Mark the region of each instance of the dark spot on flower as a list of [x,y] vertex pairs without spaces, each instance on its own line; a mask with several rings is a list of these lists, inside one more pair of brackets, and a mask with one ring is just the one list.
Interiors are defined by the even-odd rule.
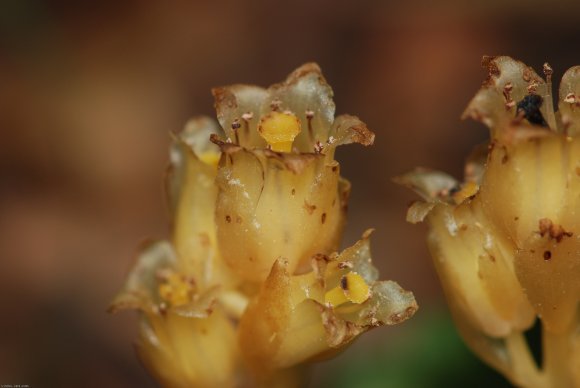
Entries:
[[253,263],[254,259],[253,257],[249,257],[248,259],[251,263],[252,261]]
[[343,276],[340,280],[340,286],[343,290],[347,291],[348,289],[348,280],[346,276]]
[[540,108],[543,102],[543,98],[541,96],[534,94],[525,96],[521,101],[517,103],[516,115],[521,115],[532,124],[537,125],[544,127],[548,126],[541,113]]
[[495,256],[490,254],[489,257],[492,262],[496,262],[496,260]]
[[333,172],[335,172],[339,169],[338,168],[337,166],[333,166],[332,169]]
[[464,231],[468,229],[468,225],[466,224],[461,224],[460,228],[458,228],[462,231]]
[[514,221],[518,221],[519,219],[519,218],[517,215],[515,218],[514,216]]
[[241,126],[238,119],[235,119],[232,123],[231,127],[234,132],[235,138],[235,143],[238,144],[240,143],[239,140],[238,130]]
[[561,225],[554,224],[549,218],[544,218],[539,220],[539,233],[541,237],[547,236],[551,239],[555,239],[559,243],[565,237],[571,237],[574,233],[565,231]]
[[440,196],[444,197],[448,196],[452,196],[457,193],[461,190],[461,186],[458,184],[456,184],[456,185],[447,190],[445,189],[441,190],[438,194]]
[[292,195],[295,195],[296,191],[294,188],[293,188],[291,192]]
[[543,255],[544,260],[550,260],[552,255],[551,256],[551,251],[548,250],[544,252]]
[[305,199],[304,202],[304,208],[308,213],[310,216],[316,210],[316,206],[314,205],[310,205]]
[[326,213],[322,213],[321,218],[321,223],[324,224],[326,220]]
[[501,162],[502,164],[506,164],[508,162],[509,158],[508,154],[506,153],[508,152],[504,153],[503,158],[502,156]]
[[226,222],[231,223],[231,217],[230,215],[226,215],[225,218]]

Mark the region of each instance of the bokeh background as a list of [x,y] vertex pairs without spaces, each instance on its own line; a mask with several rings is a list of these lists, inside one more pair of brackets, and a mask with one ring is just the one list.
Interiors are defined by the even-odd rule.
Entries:
[[313,369],[311,387],[401,387],[508,386],[505,380],[475,359],[458,338],[451,322],[424,243],[425,227],[405,224],[405,209],[415,195],[393,184],[390,178],[416,166],[431,166],[461,177],[463,161],[471,147],[487,138],[487,130],[477,123],[460,121],[461,112],[486,75],[479,65],[483,54],[509,54],[539,69],[546,59],[551,63],[557,80],[568,67],[580,63],[579,6],[573,2],[499,1],[462,2],[359,1],[143,1],[1,0],[0,13],[0,383],[50,387],[152,387],[157,386],[135,359],[131,344],[136,335],[136,315],[128,313],[110,316],[104,312],[127,272],[139,242],[148,237],[165,237],[168,233],[168,217],[161,182],[168,159],[169,132],[179,130],[190,116],[214,113],[210,88],[236,82],[266,85],[282,80],[292,69],[307,61],[318,61],[334,90],[338,113],[358,114],[377,134],[374,147],[349,146],[338,150],[344,175],[354,183],[345,244],[352,244],[368,226],[376,228],[372,251],[384,277],[393,279],[414,292],[421,308],[413,319],[397,327],[381,328],[360,338],[346,353]]

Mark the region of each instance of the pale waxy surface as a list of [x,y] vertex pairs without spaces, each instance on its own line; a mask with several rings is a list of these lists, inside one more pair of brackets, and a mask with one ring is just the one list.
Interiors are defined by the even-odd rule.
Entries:
[[[308,265],[310,257],[319,252],[332,252],[338,248],[344,222],[344,202],[348,194],[340,183],[338,163],[328,164],[322,155],[296,156],[238,149],[226,154],[220,165],[217,180],[219,191],[216,207],[217,236],[219,249],[223,258],[238,275],[247,280],[260,281],[265,279],[276,259],[282,257],[288,260],[288,269],[292,274],[302,264]],[[297,163],[299,171],[293,171],[293,161]]]
[[457,304],[462,317],[488,335],[496,337],[508,335],[512,329],[527,329],[533,323],[534,313],[519,285],[513,270],[512,258],[499,244],[494,238],[486,225],[480,223],[476,217],[479,205],[478,201],[474,199],[474,203],[465,203],[455,210],[452,206],[445,204],[438,204],[428,217],[431,227],[428,240],[435,266],[451,304]]
[[[550,330],[560,331],[567,328],[576,313],[576,306],[580,297],[580,178],[577,169],[580,165],[580,139],[553,135],[492,152],[482,191],[486,212],[499,230],[511,240],[517,253],[515,257],[515,270],[522,287]],[[546,218],[572,236],[561,236],[559,242],[554,238],[540,236],[540,221]],[[550,259],[543,258],[544,252],[549,252]]]
[[239,361],[239,355],[233,322],[219,310],[214,310],[203,318],[189,318],[170,313],[163,315],[150,315],[143,318],[140,340],[137,344],[137,350],[142,360],[165,386],[174,387],[212,388],[217,387],[236,387],[235,380],[235,374]]

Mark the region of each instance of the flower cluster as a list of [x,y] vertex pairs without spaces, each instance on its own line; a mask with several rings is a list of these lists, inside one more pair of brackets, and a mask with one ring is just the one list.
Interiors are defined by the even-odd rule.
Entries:
[[[396,180],[412,188],[424,198],[409,207],[407,218],[412,224],[426,220],[429,226],[428,244],[457,327],[468,345],[483,359],[519,386],[538,387],[567,387],[580,386],[580,320],[579,313],[580,289],[580,67],[570,68],[561,81],[558,111],[554,112],[551,91],[552,68],[544,64],[545,80],[523,63],[507,57],[485,57],[483,62],[490,75],[469,105],[463,115],[482,122],[490,128],[491,140],[475,149],[466,164],[464,182],[459,182],[445,173],[418,168]],[[543,333],[543,361],[541,367],[535,364],[523,335],[538,318],[542,321]]]
[[167,186],[173,222],[171,240],[149,243],[142,250],[122,290],[111,305],[111,310],[136,309],[141,312],[140,338],[136,348],[142,360],[163,385],[177,387],[290,386],[299,384],[301,367],[305,362],[333,355],[362,333],[376,326],[396,324],[412,316],[417,308],[413,295],[392,281],[380,281],[371,261],[368,230],[354,246],[338,253],[351,184],[340,176],[339,165],[334,159],[335,147],[349,143],[372,144],[375,136],[357,117],[346,115],[335,117],[332,93],[316,64],[306,64],[296,70],[283,82],[264,89],[256,86],[234,85],[213,90],[219,124],[208,118],[193,118],[182,132],[174,137]]

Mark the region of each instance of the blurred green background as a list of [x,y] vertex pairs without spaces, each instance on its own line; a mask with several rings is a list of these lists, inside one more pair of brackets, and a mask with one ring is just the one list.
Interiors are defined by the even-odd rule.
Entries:
[[214,113],[210,88],[235,82],[268,85],[281,80],[303,62],[318,61],[334,90],[338,113],[357,114],[378,134],[373,148],[343,147],[338,154],[344,175],[353,183],[345,245],[353,243],[368,226],[376,228],[372,250],[384,278],[393,279],[414,292],[421,308],[413,319],[396,327],[380,328],[362,337],[344,354],[313,369],[311,387],[500,387],[508,384],[469,353],[454,330],[424,244],[425,228],[404,223],[406,206],[415,196],[391,183],[391,177],[417,166],[430,166],[461,176],[463,160],[473,146],[487,137],[486,129],[476,123],[459,121],[459,115],[486,76],[479,63],[483,54],[509,54],[539,69],[549,60],[557,80],[567,68],[580,63],[577,2],[499,1],[292,1],[137,1],[3,0],[0,4],[0,342],[0,383],[52,387],[150,387],[156,385],[135,359],[131,345],[137,330],[134,314],[107,315],[104,310],[124,278],[139,242],[147,237],[165,237],[169,230],[161,182],[168,159],[169,132],[178,130],[193,115]]

